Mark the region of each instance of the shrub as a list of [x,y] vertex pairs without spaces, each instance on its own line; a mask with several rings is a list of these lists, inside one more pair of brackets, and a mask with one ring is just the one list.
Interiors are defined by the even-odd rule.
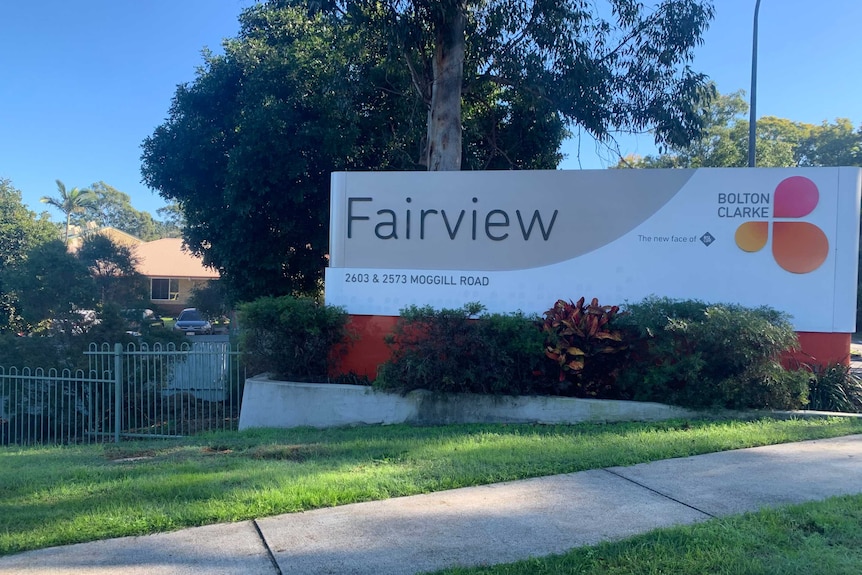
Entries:
[[769,307],[747,308],[739,305],[709,304],[694,300],[675,300],[653,297],[627,307],[627,313],[619,322],[636,340],[626,366],[618,378],[624,394],[634,400],[659,401],[692,407],[765,408],[791,409],[801,407],[806,402],[807,384],[796,374],[783,370],[778,363],[781,354],[798,346],[794,330],[785,315]]
[[14,334],[0,334],[0,366],[52,369],[88,370],[89,360],[84,354],[92,343],[115,343],[139,345],[145,343],[151,347],[157,343],[164,345],[172,343],[178,346],[187,340],[184,334],[161,328],[144,329],[141,337],[129,335],[127,321],[116,307],[108,305],[98,312],[96,322],[84,333],[40,332],[28,337],[20,337]]
[[230,315],[230,308],[225,290],[224,284],[210,281],[202,284],[193,286],[190,295],[187,306],[196,308],[206,317],[215,320],[222,320]]
[[558,393],[583,397],[616,397],[615,377],[627,344],[623,340],[623,331],[614,328],[613,322],[619,311],[618,306],[601,306],[595,298],[587,305],[583,296],[576,302],[558,300],[551,309],[543,313],[542,330],[545,336],[545,356],[553,361],[558,373]]
[[266,297],[241,305],[239,309],[240,324],[242,328],[240,338],[245,364],[250,374],[268,372],[277,377],[297,381],[327,381],[330,370],[336,367],[342,345],[346,345],[348,338],[347,324],[349,318],[343,308],[323,305],[311,298],[296,298],[289,296],[276,297]]
[[851,371],[849,367],[839,364],[834,364],[822,368],[818,366],[812,367],[809,379],[809,408],[816,410],[858,413],[862,413],[862,380]]
[[532,393],[535,378],[541,373],[543,337],[537,325],[538,319],[519,314],[482,314],[484,307],[476,302],[457,309],[444,309],[437,311],[428,306],[421,307],[411,306],[402,310],[393,333],[387,340],[392,350],[392,358],[380,368],[375,386],[385,389],[407,392],[416,389],[446,392],[464,392],[502,394]]
[[65,350],[59,347],[53,338],[36,336],[32,337],[21,337],[15,334],[6,333],[0,335],[0,366],[21,368],[26,367],[36,368],[40,367],[47,369],[67,366],[69,360],[66,356]]

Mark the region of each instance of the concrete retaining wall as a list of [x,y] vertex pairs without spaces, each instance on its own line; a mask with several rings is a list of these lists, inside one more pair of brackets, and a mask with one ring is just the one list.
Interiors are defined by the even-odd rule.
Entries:
[[696,412],[656,403],[535,396],[493,396],[469,394],[437,394],[425,391],[414,391],[404,396],[380,391],[366,386],[284,382],[260,376],[246,380],[241,409],[239,428],[264,427],[286,428],[304,426],[320,428],[351,425],[413,423],[426,425],[460,423],[528,423],[561,424],[584,422],[643,421],[696,416]]

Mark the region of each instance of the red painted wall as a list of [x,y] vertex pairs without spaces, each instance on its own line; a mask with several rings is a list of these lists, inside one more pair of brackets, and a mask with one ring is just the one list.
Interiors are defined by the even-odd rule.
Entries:
[[392,332],[399,318],[390,316],[351,315],[349,328],[357,338],[349,348],[345,357],[342,358],[339,372],[344,373],[352,373],[366,376],[373,381],[376,377],[378,366],[388,360],[390,356],[390,351],[383,338]]
[[828,333],[798,332],[798,337],[801,349],[797,352],[788,354],[790,361],[783,362],[790,367],[793,367],[793,363],[815,364],[823,366],[839,363],[848,366],[850,362],[850,355],[851,333]]
[[[398,318],[387,316],[351,315],[350,327],[358,339],[349,348],[341,363],[339,372],[366,376],[372,380],[376,378],[378,366],[390,358],[390,350],[383,338],[392,332]],[[837,363],[849,366],[851,333],[826,333],[798,332],[801,350],[787,355],[783,363],[789,367],[797,367],[800,363],[826,365]]]

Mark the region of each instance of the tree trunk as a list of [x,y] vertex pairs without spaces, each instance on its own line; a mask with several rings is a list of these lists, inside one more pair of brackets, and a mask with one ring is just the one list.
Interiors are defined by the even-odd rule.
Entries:
[[435,23],[436,33],[436,43],[433,64],[433,82],[427,129],[427,166],[430,171],[460,170],[462,150],[461,109],[461,95],[463,79],[463,66],[465,50],[465,26],[466,18],[461,2],[447,2],[446,8],[441,8],[442,13]]

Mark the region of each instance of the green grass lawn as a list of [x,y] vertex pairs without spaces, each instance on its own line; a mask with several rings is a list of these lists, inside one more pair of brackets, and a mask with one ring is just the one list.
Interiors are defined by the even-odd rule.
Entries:
[[444,570],[437,575],[622,575],[641,574],[788,575],[857,575],[862,572],[862,495],[855,495],[713,520],[692,526],[662,529],[622,541],[575,549],[565,554],[482,568]]
[[253,430],[197,436],[186,439],[68,447],[0,448],[0,555],[49,546],[162,531],[446,489],[663,459],[761,445],[862,433],[862,420],[843,418],[778,421],[766,419],[753,421],[707,420],[568,426],[513,425],[461,425],[437,427],[384,426],[323,430]]

